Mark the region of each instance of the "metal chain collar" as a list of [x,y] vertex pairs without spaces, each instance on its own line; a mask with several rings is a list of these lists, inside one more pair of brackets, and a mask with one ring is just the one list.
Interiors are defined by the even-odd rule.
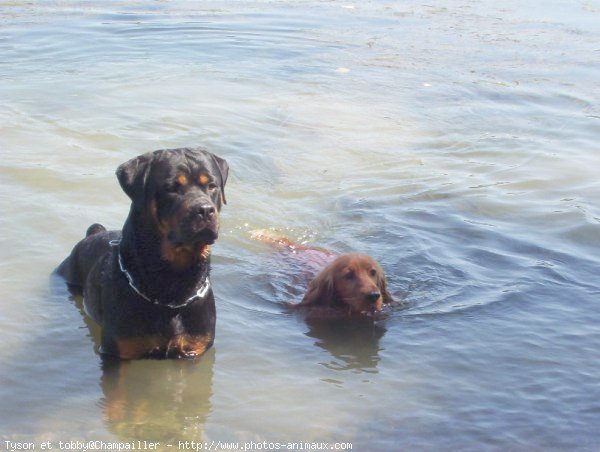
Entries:
[[122,256],[120,250],[120,240],[113,240],[108,243],[112,246],[118,247],[117,251],[119,268],[128,281],[130,287],[141,297],[148,302],[158,306],[166,307],[172,309],[179,309],[188,305],[197,299],[201,299],[204,298],[210,288],[210,281],[208,277],[196,293],[196,294],[189,298],[181,304],[171,304],[173,303],[162,304],[159,300],[150,298],[138,289],[135,284],[131,275],[124,266]]

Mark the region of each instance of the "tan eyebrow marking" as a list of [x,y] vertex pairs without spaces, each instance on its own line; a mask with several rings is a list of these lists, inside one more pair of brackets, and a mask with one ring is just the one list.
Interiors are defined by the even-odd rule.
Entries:
[[198,178],[199,183],[202,185],[206,185],[209,181],[209,177],[206,175],[205,174],[201,174]]
[[181,185],[187,185],[188,183],[188,178],[184,175],[182,174],[177,177],[177,182]]

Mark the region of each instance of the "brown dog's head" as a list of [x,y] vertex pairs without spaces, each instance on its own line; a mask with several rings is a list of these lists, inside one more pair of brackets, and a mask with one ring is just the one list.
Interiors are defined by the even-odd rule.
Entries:
[[346,254],[340,256],[319,273],[310,283],[308,290],[301,303],[303,305],[315,304],[340,307],[346,306],[351,314],[367,314],[381,311],[383,305],[393,301],[387,289],[386,279],[383,271],[379,264],[369,256],[361,254]]
[[175,267],[184,268],[190,265],[199,256],[207,256],[209,246],[217,239],[219,227],[219,213],[225,201],[224,187],[228,176],[228,166],[226,161],[201,148],[182,148],[178,149],[159,150],[139,156],[119,166],[116,173],[122,188],[132,201],[132,210],[154,226],[160,235],[161,256]]

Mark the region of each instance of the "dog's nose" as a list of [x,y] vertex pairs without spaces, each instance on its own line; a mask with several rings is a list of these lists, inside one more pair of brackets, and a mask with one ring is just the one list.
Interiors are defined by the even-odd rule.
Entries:
[[209,204],[202,204],[204,205],[199,205],[194,208],[194,214],[199,216],[203,218],[204,219],[208,219],[215,214],[216,210],[214,206]]
[[379,291],[373,291],[375,292],[370,292],[366,294],[365,293],[365,298],[369,303],[373,304],[380,298],[381,294]]

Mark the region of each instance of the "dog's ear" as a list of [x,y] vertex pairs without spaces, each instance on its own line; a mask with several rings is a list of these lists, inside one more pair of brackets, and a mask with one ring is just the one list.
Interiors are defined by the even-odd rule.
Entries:
[[333,302],[335,294],[333,276],[333,272],[328,268],[326,268],[309,283],[308,289],[300,305],[312,305],[316,304],[325,305],[329,305]]
[[223,159],[211,153],[210,154],[220,174],[221,178],[221,186],[220,186],[223,205],[227,203],[225,195],[224,187],[228,178],[229,171],[229,167],[227,162]]
[[382,269],[380,268],[378,273],[377,284],[378,287],[382,296],[383,302],[384,304],[388,304],[393,303],[393,299],[387,288],[387,283],[385,275]]
[[150,152],[134,158],[122,164],[117,168],[116,173],[119,182],[124,192],[135,202],[140,202],[143,197],[146,181],[150,166],[150,164],[154,157],[154,153]]

